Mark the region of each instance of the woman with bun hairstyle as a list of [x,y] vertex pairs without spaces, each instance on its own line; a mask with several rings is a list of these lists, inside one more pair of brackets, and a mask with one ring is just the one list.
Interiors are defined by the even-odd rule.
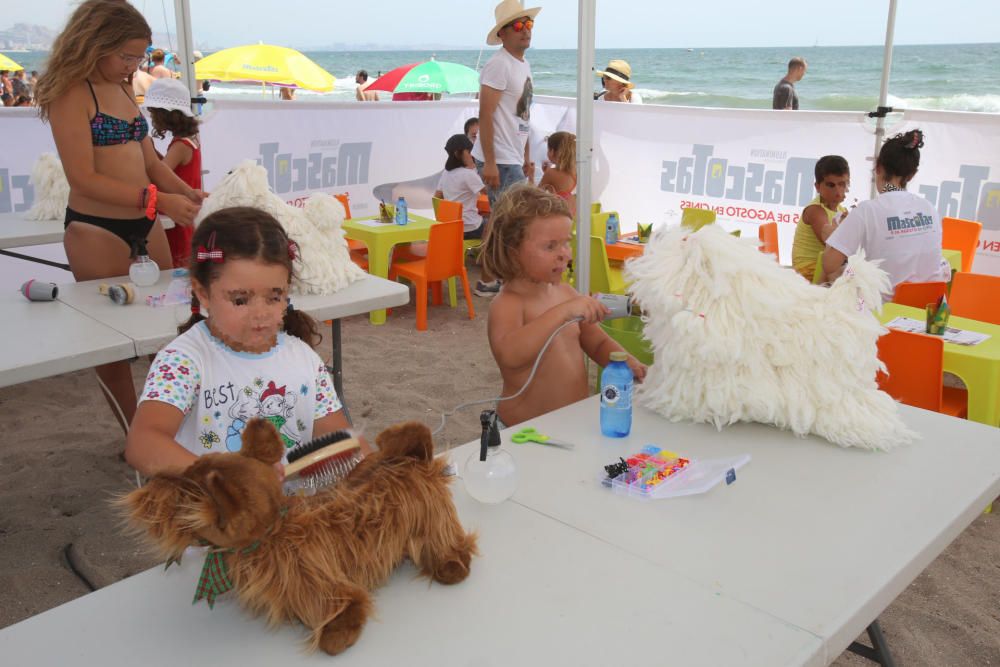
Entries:
[[950,267],[942,255],[942,225],[936,209],[927,199],[906,190],[907,186],[917,172],[920,160],[920,149],[925,145],[922,130],[915,129],[903,134],[896,135],[884,143],[876,161],[875,171],[878,194],[875,198],[858,204],[827,239],[823,260],[824,272],[832,282],[842,273],[847,258],[863,249],[867,260],[881,260],[880,268],[888,273],[891,283],[891,291],[883,296],[884,301],[890,300],[897,284],[904,282],[923,282],[948,280],[951,274]]

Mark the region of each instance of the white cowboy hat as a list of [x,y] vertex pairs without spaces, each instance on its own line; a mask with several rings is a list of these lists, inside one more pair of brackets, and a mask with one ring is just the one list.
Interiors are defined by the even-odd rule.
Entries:
[[488,34],[485,42],[489,45],[498,45],[502,43],[497,34],[501,28],[519,18],[526,17],[533,19],[542,9],[539,7],[525,9],[522,0],[503,0],[495,7],[495,12],[496,24]]
[[186,85],[179,80],[171,78],[155,79],[146,92],[142,106],[143,109],[157,108],[167,110],[177,110],[190,117],[194,116],[191,109],[191,95]]
[[631,80],[632,71],[630,66],[625,60],[611,60],[604,71],[597,70],[595,74],[603,77],[607,77],[617,81],[625,85],[629,89],[634,88],[635,84]]

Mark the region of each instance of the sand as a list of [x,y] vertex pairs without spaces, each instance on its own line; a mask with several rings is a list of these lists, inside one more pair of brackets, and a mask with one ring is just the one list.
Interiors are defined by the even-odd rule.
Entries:
[[[97,389],[92,371],[83,371],[0,389],[0,405],[13,438],[4,444],[0,467],[0,625],[7,626],[158,564],[141,550],[133,539],[120,534],[118,518],[107,504],[110,497],[134,487],[134,475],[120,457],[125,442]],[[394,310],[385,326],[374,327],[362,316],[346,319],[343,326],[346,401],[355,421],[370,437],[391,423],[417,418],[436,428],[440,412],[468,400],[493,396],[499,389],[499,376],[486,343],[487,299],[475,297],[476,318],[470,321],[460,299],[459,309],[431,308],[428,333],[415,331],[413,305]],[[879,618],[898,664],[905,666],[965,666],[1000,665],[1000,514],[981,515]],[[437,441],[438,449],[462,444],[479,437],[478,407],[453,416]],[[873,664],[846,652],[833,663],[840,666]],[[133,363],[136,385],[140,387],[149,365],[145,359]],[[319,350],[329,360],[330,345],[327,339]]]

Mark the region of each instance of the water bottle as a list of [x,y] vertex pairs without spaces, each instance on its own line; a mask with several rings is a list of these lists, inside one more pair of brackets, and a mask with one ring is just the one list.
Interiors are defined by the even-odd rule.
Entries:
[[630,431],[632,416],[633,373],[626,363],[627,356],[626,352],[616,351],[610,354],[611,363],[603,370],[601,378],[601,396],[600,419],[602,435],[610,437],[626,437]]
[[395,221],[397,225],[406,225],[408,221],[406,198],[400,196],[397,201],[395,209]]
[[134,260],[129,269],[129,276],[131,281],[136,285],[142,287],[146,287],[154,285],[159,280],[160,274],[159,265],[148,256],[145,239],[138,239],[134,241],[133,248]]
[[606,222],[606,244],[611,245],[618,242],[620,225],[618,217],[616,213],[610,213]]

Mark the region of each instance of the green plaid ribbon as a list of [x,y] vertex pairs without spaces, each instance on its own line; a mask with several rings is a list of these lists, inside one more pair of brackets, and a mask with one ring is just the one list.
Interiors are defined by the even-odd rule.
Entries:
[[[196,604],[200,599],[205,598],[210,608],[214,608],[215,598],[233,589],[234,585],[229,575],[224,556],[224,552],[212,550],[208,552],[196,588],[196,592],[192,604]],[[260,544],[255,543],[248,548],[254,548]]]

